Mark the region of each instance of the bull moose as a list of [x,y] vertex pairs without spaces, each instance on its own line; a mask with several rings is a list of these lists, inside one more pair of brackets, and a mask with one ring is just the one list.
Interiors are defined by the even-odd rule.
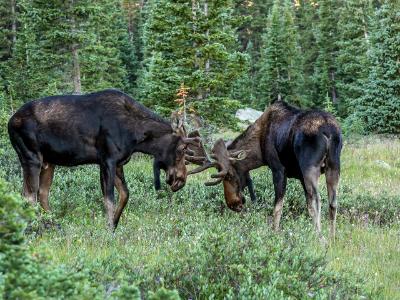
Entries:
[[[26,103],[9,119],[8,130],[11,143],[18,155],[23,171],[23,194],[28,201],[34,204],[39,201],[44,210],[49,210],[48,196],[54,173],[55,166],[73,166],[85,164],[98,164],[100,168],[100,180],[107,216],[108,225],[115,229],[128,200],[129,194],[124,176],[123,166],[127,163],[134,152],[140,152],[153,155],[160,168],[166,171],[166,181],[175,193],[185,185],[187,174],[185,159],[191,157],[185,153],[188,145],[198,145],[198,138],[188,138],[181,121],[176,120],[171,124],[125,94],[117,90],[105,90],[85,95],[74,95],[52,96]],[[119,202],[116,208],[114,201],[114,185],[119,192]]]
[[[187,151],[192,155],[187,157],[187,161],[194,164],[202,166],[208,166],[211,162],[208,157],[207,153],[201,140],[199,131],[195,129],[195,131],[189,133],[188,137],[198,137],[200,140],[199,146],[189,145]],[[155,159],[153,164],[154,182],[155,191],[159,191],[161,189],[160,176],[160,168],[157,161]],[[244,176],[246,181],[245,186],[247,186],[252,202],[256,202],[256,198],[252,180],[248,171]],[[227,142],[226,145],[230,145]]]
[[[187,161],[194,164],[202,166],[204,165],[208,165],[210,162],[209,158],[203,144],[201,140],[200,134],[198,130],[189,133],[188,137],[193,138],[197,136],[200,140],[199,146],[193,145],[188,145],[187,151],[192,155],[186,157]],[[156,191],[161,190],[160,175],[160,167],[158,162],[155,159],[153,165],[154,182],[154,186]],[[248,188],[251,200],[255,203],[256,199],[252,180],[248,171],[245,175],[246,181],[246,185]]]
[[242,191],[247,181],[247,173],[266,164],[272,171],[275,196],[273,219],[273,225],[275,230],[279,229],[287,178],[295,178],[301,181],[307,201],[307,207],[317,231],[321,236],[321,226],[320,217],[321,203],[318,191],[318,181],[321,174],[325,172],[329,201],[330,235],[334,238],[335,230],[337,203],[337,190],[340,173],[340,156],[342,145],[341,130],[335,118],[329,113],[317,110],[303,110],[293,107],[282,101],[277,101],[270,105],[259,119],[251,125],[227,147],[222,139],[217,140],[213,147],[211,157],[216,160],[189,172],[190,175],[199,172],[211,167],[216,167],[219,172],[210,177],[217,179],[206,183],[206,185],[215,185],[222,182],[227,206],[234,211],[242,211],[244,200]]
[[[206,164],[210,162],[207,154],[203,144],[201,138],[200,134],[198,130],[194,130],[188,134],[188,138],[197,138],[199,141],[198,145],[189,144],[186,150],[188,155],[186,157],[187,163],[192,163],[200,166]],[[159,161],[155,158],[153,162],[154,186],[155,190],[157,191],[161,189],[160,172],[162,165]]]

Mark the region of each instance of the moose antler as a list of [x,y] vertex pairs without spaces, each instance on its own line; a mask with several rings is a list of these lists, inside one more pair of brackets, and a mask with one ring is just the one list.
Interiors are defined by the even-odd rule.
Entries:
[[211,162],[209,161],[204,164],[188,172],[188,175],[192,175],[203,171],[209,168],[215,167],[219,167],[219,164],[216,162]]
[[200,147],[201,141],[202,140],[198,137],[185,137],[184,139],[183,137],[183,142],[187,145],[192,145],[198,147]]
[[198,130],[196,130],[189,133],[188,138],[190,138],[194,139],[198,141],[198,144],[194,145],[191,142],[188,146],[186,150],[185,161],[186,159],[186,164],[192,163],[198,165],[203,166],[207,165],[210,161],[206,152],[200,136],[200,134]]

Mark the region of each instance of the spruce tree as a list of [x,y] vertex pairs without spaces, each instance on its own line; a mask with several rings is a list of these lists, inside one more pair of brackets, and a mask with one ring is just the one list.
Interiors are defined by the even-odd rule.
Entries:
[[367,56],[370,20],[373,10],[371,1],[357,0],[347,0],[340,9],[340,17],[338,23],[340,30],[339,40],[337,42],[338,49],[337,62],[337,85],[339,93],[339,112],[341,116],[345,117],[354,112],[355,106],[355,99],[359,98],[363,93],[361,81],[366,79],[368,75],[368,67]]
[[0,4],[0,62],[7,60],[11,57],[12,47],[16,40],[17,20],[17,13],[16,4],[15,0],[9,1],[2,1]]
[[269,18],[267,31],[263,37],[264,47],[260,62],[260,73],[259,82],[262,97],[260,99],[259,108],[263,108],[267,104],[278,99],[285,99],[289,102],[301,106],[304,104],[299,96],[299,87],[301,83],[301,66],[296,28],[293,21],[293,17],[292,6],[286,1],[283,6],[281,0],[275,0]]
[[237,30],[241,49],[249,58],[249,70],[239,78],[235,85],[232,95],[244,103],[249,104],[255,107],[259,106],[258,100],[263,96],[263,91],[258,83],[260,75],[260,60],[263,46],[262,37],[266,30],[268,21],[268,14],[273,4],[273,0],[235,0],[235,15],[243,20],[242,24],[239,25]]
[[126,83],[126,72],[120,57],[121,45],[127,25],[120,23],[122,14],[120,8],[119,1],[103,1],[75,0],[65,1],[53,0],[49,1],[39,0],[22,0],[18,2],[20,13],[20,25],[13,59],[9,62],[7,76],[10,91],[20,99],[28,99],[53,94],[80,92],[95,90],[107,87],[123,88]]
[[[208,1],[204,0],[198,0],[190,2],[181,0],[172,2],[165,0],[152,0],[147,6],[148,13],[144,27],[143,41],[144,45],[144,59],[145,69],[140,81],[141,97],[146,104],[162,106],[173,110],[175,106],[176,91],[182,82],[190,88],[190,96],[198,102],[211,96],[218,97],[230,95],[232,83],[243,73],[243,67],[246,63],[246,56],[237,51],[237,42],[234,27],[236,20],[232,16],[233,3],[229,0]],[[153,80],[150,84],[149,77]]]
[[322,0],[318,2],[318,15],[319,19],[314,32],[317,46],[318,48],[318,55],[314,67],[314,72],[313,79],[316,89],[313,96],[313,106],[322,107],[327,91],[334,104],[336,104],[338,100],[338,93],[336,84],[337,68],[337,54],[338,50],[336,40],[337,42],[339,36],[337,23],[338,17],[338,8],[341,4],[341,0]]
[[400,133],[400,67],[399,63],[400,59],[400,5],[398,1],[393,1],[385,0],[375,15],[370,37],[370,48],[368,52],[368,60],[370,64],[368,79],[363,82],[363,95],[356,100],[357,109],[354,113],[361,121],[365,125],[365,129],[369,132],[382,133]]
[[318,48],[316,44],[316,40],[314,30],[318,21],[318,6],[317,2],[310,0],[296,0],[295,12],[297,29],[299,38],[300,56],[302,63],[302,69],[301,73],[303,78],[303,82],[301,96],[305,105],[309,107],[313,105],[313,100],[315,98],[317,88],[313,79],[314,73],[314,66],[318,56]]
[[140,88],[139,97],[146,105],[153,106],[166,107],[172,109],[175,105],[175,97],[176,91],[179,87],[181,82],[187,84],[190,67],[192,68],[194,53],[189,37],[191,33],[191,26],[186,22],[192,18],[191,8],[188,2],[183,0],[172,2],[165,0],[150,0],[146,7],[147,15],[143,30],[143,41],[144,45],[143,50],[145,68],[142,73],[139,83]]
[[126,67],[127,72],[128,90],[132,95],[137,96],[138,84],[137,80],[140,75],[142,65],[141,63],[143,59],[143,44],[142,40],[143,30],[143,24],[145,16],[144,11],[146,0],[122,0],[122,6],[128,31],[128,41],[123,43],[121,53],[122,60]]
[[195,71],[192,76],[193,88],[198,99],[203,99],[211,95],[220,97],[228,95],[233,82],[242,75],[246,67],[247,61],[247,57],[238,51],[238,43],[235,31],[235,27],[239,21],[233,15],[233,0],[199,0],[193,8],[195,27],[194,25],[193,45],[195,49]]

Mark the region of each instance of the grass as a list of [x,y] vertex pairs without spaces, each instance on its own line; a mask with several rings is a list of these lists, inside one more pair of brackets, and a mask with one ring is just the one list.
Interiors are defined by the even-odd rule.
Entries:
[[360,191],[366,191],[378,196],[382,192],[388,193],[394,195],[400,195],[400,139],[397,137],[388,137],[373,136],[359,140],[350,140],[345,143],[342,160],[342,171],[343,175],[342,180],[343,183],[351,183],[352,187]]
[[[293,180],[289,181],[282,223],[282,233],[271,232],[268,217],[272,215],[273,190],[270,172],[265,167],[252,172],[259,204],[248,203],[247,213],[238,214],[225,209],[221,186],[207,188],[202,185],[212,171],[202,173],[189,178],[186,187],[176,194],[166,190],[156,193],[152,186],[152,163],[147,157],[139,156],[127,165],[125,171],[131,197],[115,235],[106,229],[97,171],[95,166],[57,170],[50,199],[53,210],[51,215],[38,214],[38,219],[31,224],[27,236],[30,249],[35,257],[41,257],[55,265],[63,265],[72,270],[88,269],[92,280],[100,283],[106,296],[122,282],[138,285],[142,291],[153,290],[161,286],[178,290],[182,298],[201,299],[223,298],[234,299],[256,298],[285,299],[311,298],[324,299],[335,296],[339,299],[367,298],[400,299],[400,192],[400,143],[397,138],[370,137],[346,141],[342,157],[342,174],[339,198],[337,241],[326,249],[318,242],[307,215],[304,196],[300,184]],[[3,174],[17,192],[21,187],[18,164],[12,153],[6,150],[3,159]],[[324,233],[327,237],[327,202],[323,200],[324,213],[323,220]],[[61,226],[45,230],[42,225],[50,220]],[[325,184],[321,184],[322,199],[326,199]]]
[[382,289],[382,298],[389,299],[398,299],[400,296],[400,239],[399,234],[400,230],[399,226],[388,227],[382,228],[374,226],[365,226],[358,224],[348,224],[344,223],[339,226],[340,237],[334,247],[329,249],[328,254],[330,260],[329,264],[331,268],[340,272],[355,271],[367,281],[369,286],[377,290]]

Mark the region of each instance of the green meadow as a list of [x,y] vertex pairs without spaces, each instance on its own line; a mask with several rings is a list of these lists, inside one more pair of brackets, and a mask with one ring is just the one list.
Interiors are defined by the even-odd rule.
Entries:
[[[400,299],[400,141],[393,137],[371,136],[366,138],[346,138],[342,155],[342,172],[339,197],[337,239],[326,247],[320,243],[310,223],[301,186],[296,180],[289,180],[280,232],[272,232],[270,222],[273,205],[273,189],[270,171],[266,167],[255,170],[252,174],[258,199],[257,203],[247,202],[245,212],[235,213],[225,207],[222,186],[206,187],[203,184],[214,170],[210,170],[188,178],[186,186],[178,193],[171,193],[165,184],[161,192],[155,192],[152,185],[152,166],[150,158],[142,155],[133,158],[125,168],[130,194],[130,200],[116,232],[112,234],[106,227],[97,167],[57,168],[50,198],[52,213],[46,214],[36,208],[34,216],[29,218],[24,234],[24,242],[29,258],[46,271],[50,285],[43,288],[44,298],[68,298],[128,299],[134,296],[152,299],[292,299]],[[2,154],[2,176],[9,182],[8,188],[18,194],[21,188],[21,177],[18,162],[12,150],[6,147]],[[327,202],[323,175],[320,182],[323,205],[323,234],[328,237]],[[76,281],[71,279],[67,291],[63,277],[69,278],[78,275]],[[39,290],[30,295],[35,299],[42,297]],[[27,207],[17,196],[19,205]],[[58,274],[53,282],[54,270]]]

